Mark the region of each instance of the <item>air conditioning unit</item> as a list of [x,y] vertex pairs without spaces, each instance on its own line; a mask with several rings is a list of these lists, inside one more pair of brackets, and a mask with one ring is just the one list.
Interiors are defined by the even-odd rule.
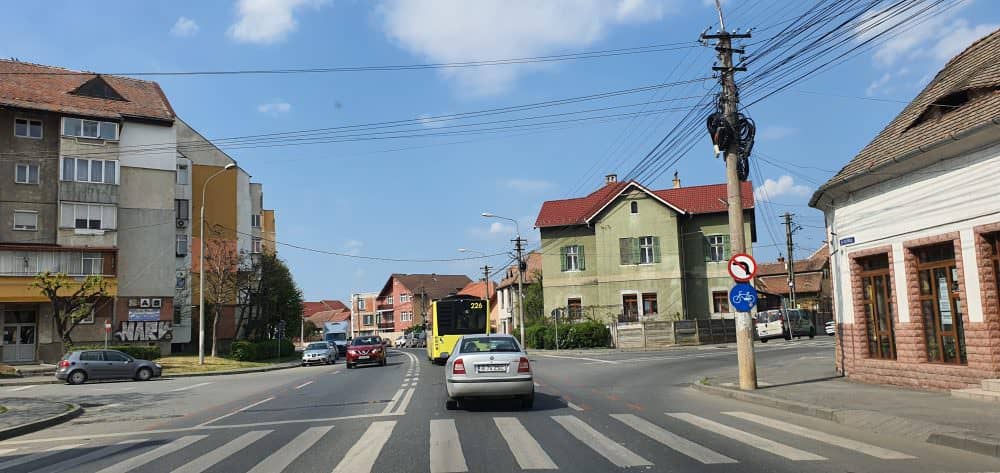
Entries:
[[152,305],[150,299],[146,298],[142,298],[140,301],[140,307],[144,308],[148,308]]
[[151,300],[151,307],[156,308],[160,308],[162,305],[162,300],[159,298],[155,298]]
[[176,227],[179,228],[186,228],[188,221],[185,219],[177,219],[176,222]]

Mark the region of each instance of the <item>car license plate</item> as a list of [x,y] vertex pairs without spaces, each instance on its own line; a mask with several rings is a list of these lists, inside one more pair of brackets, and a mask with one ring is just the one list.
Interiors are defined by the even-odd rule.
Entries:
[[507,372],[507,365],[481,365],[477,367],[477,372],[482,373],[490,373]]
[[358,359],[361,360],[366,360],[370,358],[369,356],[359,356]]

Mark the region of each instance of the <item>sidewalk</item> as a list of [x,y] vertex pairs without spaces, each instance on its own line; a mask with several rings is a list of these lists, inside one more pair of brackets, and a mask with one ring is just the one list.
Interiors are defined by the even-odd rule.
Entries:
[[0,398],[0,405],[7,410],[0,414],[0,440],[3,440],[43,429],[66,421],[82,413],[82,409],[78,406],[73,404],[26,398]]
[[853,382],[836,375],[831,357],[805,356],[783,362],[758,366],[759,389],[751,392],[739,391],[737,372],[706,378],[695,384],[695,388],[706,392],[773,407],[790,412],[817,417],[878,433],[886,433],[993,456],[1000,457],[1000,409],[996,403],[959,399],[946,392],[929,392]]
[[[169,371],[164,371],[162,378],[167,379],[189,377],[230,375],[272,371],[297,367],[301,365],[301,361],[291,361],[283,363],[278,363],[268,366],[215,371],[195,372],[173,373]],[[30,377],[10,378],[0,378],[0,387],[12,387],[29,385],[52,384],[65,384],[66,382],[55,378],[54,376],[28,376]]]

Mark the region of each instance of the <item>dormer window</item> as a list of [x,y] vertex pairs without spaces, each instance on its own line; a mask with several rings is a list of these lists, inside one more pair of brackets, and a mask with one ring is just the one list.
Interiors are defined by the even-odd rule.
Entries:
[[118,124],[114,122],[110,122],[91,120],[76,118],[63,118],[63,136],[110,140],[118,140]]
[[971,102],[990,95],[1000,90],[1000,86],[994,85],[994,86],[970,88],[953,91],[937,99],[927,106],[923,112],[908,126],[904,132],[916,127],[926,122],[934,120],[940,120],[941,118]]

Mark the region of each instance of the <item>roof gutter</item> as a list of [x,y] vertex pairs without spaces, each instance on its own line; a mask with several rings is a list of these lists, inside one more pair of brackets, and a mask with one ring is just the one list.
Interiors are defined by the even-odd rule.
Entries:
[[1000,116],[999,116],[977,126],[958,133],[949,133],[948,137],[937,141],[927,145],[923,145],[914,150],[875,167],[868,168],[866,172],[853,175],[832,185],[826,184],[822,186],[814,193],[809,202],[809,206],[814,208],[821,209],[818,205],[823,196],[832,190],[843,186],[857,179],[865,176],[872,172],[907,161],[914,158],[981,132],[995,126],[1000,126]]

